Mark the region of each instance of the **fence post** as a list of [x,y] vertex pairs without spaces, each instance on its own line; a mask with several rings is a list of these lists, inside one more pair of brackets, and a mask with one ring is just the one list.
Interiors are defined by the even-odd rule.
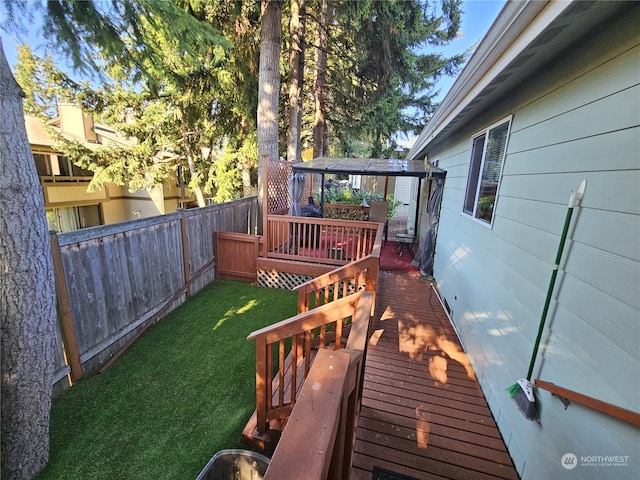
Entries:
[[71,370],[71,376],[74,381],[79,380],[83,375],[83,371],[73,320],[71,307],[67,285],[56,231],[50,231],[50,237],[51,249],[54,271],[57,298],[62,318],[61,325],[61,332],[64,346]]
[[[184,274],[184,279],[185,285],[189,283],[190,277],[189,254],[188,241],[187,230],[186,215],[186,211],[183,207],[178,209],[181,213],[181,224],[182,254]],[[191,294],[191,287],[192,286],[188,285],[186,291],[186,299],[190,298]]]

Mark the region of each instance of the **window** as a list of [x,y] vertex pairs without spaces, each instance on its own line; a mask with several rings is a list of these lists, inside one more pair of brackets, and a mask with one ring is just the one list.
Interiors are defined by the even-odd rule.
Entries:
[[464,213],[490,225],[493,220],[494,207],[504,159],[510,124],[510,118],[480,133],[472,139],[471,155],[463,208]]
[[85,170],[73,164],[70,160],[63,156],[54,154],[34,152],[33,155],[37,171],[39,176],[49,177],[53,176],[60,177],[92,177],[93,173],[89,170]]
[[101,205],[89,205],[87,206],[47,209],[46,212],[48,226],[49,230],[54,230],[58,232],[67,232],[76,230],[83,228],[101,225],[103,224]]
[[40,153],[34,153],[33,155],[36,166],[37,172],[39,176],[51,176],[51,168],[50,157],[48,154]]

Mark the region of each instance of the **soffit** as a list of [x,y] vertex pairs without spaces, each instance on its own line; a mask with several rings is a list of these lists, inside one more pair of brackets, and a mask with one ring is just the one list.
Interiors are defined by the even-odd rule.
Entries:
[[509,2],[502,11],[472,57],[411,148],[407,158],[412,159],[421,158],[428,147],[465,126],[480,112],[490,107],[504,97],[505,93],[519,86],[551,60],[618,10],[625,2],[577,2]]

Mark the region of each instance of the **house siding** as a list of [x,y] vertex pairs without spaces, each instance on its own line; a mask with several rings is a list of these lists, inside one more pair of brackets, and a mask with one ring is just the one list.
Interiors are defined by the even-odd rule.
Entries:
[[[525,420],[504,390],[526,374],[571,191],[587,179],[587,191],[574,216],[533,376],[631,410],[640,410],[640,74],[640,42],[637,25],[640,21],[636,10],[588,37],[514,92],[505,92],[504,102],[483,113],[470,125],[428,152],[429,158],[439,158],[439,166],[447,171],[435,256],[435,276],[480,382],[522,479],[561,479],[640,478],[640,429],[572,402],[566,411],[560,401],[544,390],[537,390],[541,424]],[[461,214],[471,147],[471,135],[512,113],[513,117],[492,229]],[[561,456],[573,452],[581,463],[581,456],[608,455],[628,456],[627,466],[582,466],[569,471],[561,466]]]

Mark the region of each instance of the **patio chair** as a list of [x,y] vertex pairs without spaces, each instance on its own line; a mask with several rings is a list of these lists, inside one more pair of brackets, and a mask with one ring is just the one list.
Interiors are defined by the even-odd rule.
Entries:
[[388,201],[370,201],[369,203],[370,205],[369,216],[368,220],[376,222],[384,223],[384,244],[386,245],[387,241],[388,229],[388,220],[387,216],[388,208]]

